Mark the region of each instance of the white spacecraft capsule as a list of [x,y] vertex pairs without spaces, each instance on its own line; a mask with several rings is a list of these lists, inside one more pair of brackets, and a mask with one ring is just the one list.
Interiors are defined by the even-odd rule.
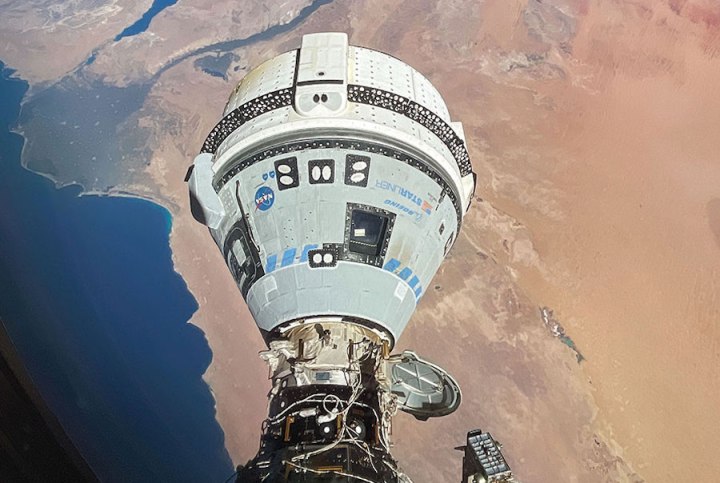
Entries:
[[[363,441],[368,451],[395,468],[388,451],[387,432],[390,417],[398,407],[422,419],[454,412],[460,401],[459,387],[445,371],[410,352],[388,356],[441,263],[455,241],[473,194],[475,182],[460,123],[451,121],[445,102],[429,81],[412,67],[386,54],[349,44],[344,33],[306,34],[299,49],[276,56],[248,73],[231,95],[222,119],[209,135],[189,174],[193,216],[208,226],[270,349],[262,354],[271,367],[273,389],[260,452],[252,466],[266,477],[292,468],[310,471],[322,464],[309,459],[323,457],[351,442]],[[371,470],[356,461],[355,475]],[[282,449],[285,456],[272,456]],[[268,467],[283,467],[272,473]]]
[[195,217],[207,225],[222,252],[259,328],[266,334],[294,320],[323,315],[350,317],[391,334],[394,340],[400,336],[416,306],[455,239],[472,196],[474,181],[461,124],[451,121],[443,98],[427,79],[407,64],[381,52],[349,45],[343,32],[306,35],[299,50],[284,53],[266,62],[248,74],[231,95],[222,120],[212,131],[195,162],[189,181]]

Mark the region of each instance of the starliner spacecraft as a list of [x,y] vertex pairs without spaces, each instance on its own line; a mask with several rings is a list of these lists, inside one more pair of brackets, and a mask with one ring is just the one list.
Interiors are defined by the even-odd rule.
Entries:
[[[476,184],[460,123],[452,121],[441,95],[423,75],[403,62],[381,52],[349,45],[344,33],[321,33],[303,36],[301,48],[274,57],[248,73],[232,93],[219,123],[212,129],[188,174],[192,214],[209,228],[268,346],[260,355],[270,367],[271,389],[258,455],[238,470],[237,481],[410,482],[390,453],[391,419],[399,409],[423,420],[453,413],[461,402],[461,390],[445,370],[409,351],[390,354],[442,261],[455,243]],[[470,431],[465,449],[463,481],[506,481],[511,472],[490,434]]]

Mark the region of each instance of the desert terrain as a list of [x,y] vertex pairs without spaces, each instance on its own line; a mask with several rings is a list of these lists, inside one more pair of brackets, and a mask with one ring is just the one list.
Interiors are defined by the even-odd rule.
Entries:
[[[255,454],[266,407],[267,370],[256,354],[265,347],[210,235],[190,217],[184,174],[205,137],[220,116],[229,92],[247,71],[272,55],[298,47],[301,34],[329,30],[348,32],[352,43],[388,52],[425,73],[445,97],[453,118],[462,121],[479,187],[457,243],[428,290],[395,350],[412,349],[453,373],[463,389],[463,405],[454,415],[422,423],[402,414],[395,417],[393,454],[416,482],[458,481],[465,432],[478,427],[494,433],[520,481],[715,481],[720,466],[712,451],[720,445],[720,158],[720,99],[714,91],[720,83],[720,7],[708,0],[550,0],[511,0],[415,2],[337,0],[317,3],[301,21],[263,36],[274,25],[289,25],[310,2],[285,2],[266,7],[250,2],[181,2],[158,15],[147,32],[115,43],[110,41],[128,13],[108,3],[79,18],[88,23],[99,15],[108,17],[68,57],[58,56],[68,33],[63,24],[54,30],[29,25],[18,37],[5,19],[0,20],[0,58],[39,88],[81,70],[84,77],[122,88],[140,83],[148,88],[143,104],[124,129],[142,131],[143,170],[129,179],[118,179],[115,189],[155,200],[171,209],[174,218],[171,242],[176,266],[201,307],[189,322],[203,328],[214,357],[205,377],[217,401],[217,416],[234,462],[243,463]],[[222,42],[246,38],[244,45],[231,45],[232,60],[224,77],[208,75],[193,62],[201,55],[224,53]],[[563,343],[542,320],[542,307],[549,307],[569,338]],[[94,51],[97,59],[86,68],[79,65]],[[30,45],[37,56],[20,55]]]

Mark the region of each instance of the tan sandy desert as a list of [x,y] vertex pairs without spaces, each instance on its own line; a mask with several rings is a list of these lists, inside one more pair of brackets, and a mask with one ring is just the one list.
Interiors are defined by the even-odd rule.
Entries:
[[[184,173],[222,111],[229,93],[246,71],[278,53],[296,48],[304,32],[347,31],[352,43],[391,53],[426,74],[445,97],[453,117],[463,122],[479,186],[461,235],[395,349],[412,348],[455,374],[463,390],[463,404],[455,414],[423,423],[399,414],[393,427],[394,455],[410,476],[419,483],[459,481],[464,433],[479,426],[499,440],[518,479],[524,482],[718,481],[720,466],[720,346],[720,5],[710,0],[527,0],[443,1],[335,0],[323,5],[292,29],[236,49],[226,78],[206,76],[193,63],[193,50],[224,40],[250,37],[272,25],[289,22],[309,1],[288,1],[269,4],[201,0],[180,3],[158,15],[148,31],[127,42],[108,43],[107,23],[96,25],[94,41],[49,64],[30,61],[21,54],[28,44],[50,58],[69,34],[60,28],[48,34],[59,39],[55,44],[34,37],[31,24],[17,43],[0,46],[0,57],[38,87],[73,69],[95,48],[99,54],[87,73],[119,86],[152,78],[151,91],[135,120],[147,134],[150,165],[114,187],[167,205],[174,217],[171,241],[175,265],[201,306],[190,322],[204,330],[214,357],[205,377],[214,394],[227,448],[236,465],[254,456],[266,407],[267,369],[256,354],[265,347],[240,294],[205,228],[190,217]],[[540,315],[547,306],[569,338],[555,337]],[[109,8],[107,19],[132,13]],[[0,19],[0,31],[11,32],[9,23]]]

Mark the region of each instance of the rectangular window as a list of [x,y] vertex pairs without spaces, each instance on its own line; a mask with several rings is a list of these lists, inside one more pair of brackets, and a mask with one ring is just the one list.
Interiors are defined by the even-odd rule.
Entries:
[[352,209],[349,243],[349,249],[353,252],[374,256],[380,255],[381,249],[385,238],[388,221],[388,217],[359,209]]

